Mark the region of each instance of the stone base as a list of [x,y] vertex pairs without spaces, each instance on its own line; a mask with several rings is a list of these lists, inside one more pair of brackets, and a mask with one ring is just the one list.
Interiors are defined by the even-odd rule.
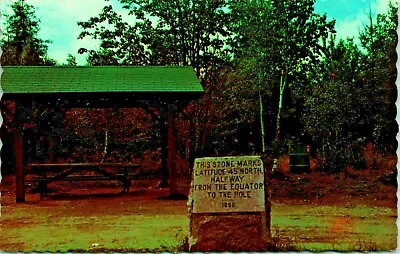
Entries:
[[212,214],[202,214],[192,213],[190,216],[190,227],[189,250],[195,252],[252,252],[256,251],[261,252],[265,252],[271,239],[269,228],[269,218],[266,218],[266,213],[260,212],[258,213]]

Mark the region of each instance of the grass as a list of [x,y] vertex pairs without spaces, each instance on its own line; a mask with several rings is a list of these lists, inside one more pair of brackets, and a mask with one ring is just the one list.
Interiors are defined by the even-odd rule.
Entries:
[[[280,237],[296,237],[292,240],[302,249],[313,251],[324,251],[335,250],[339,251],[368,250],[392,250],[396,248],[397,238],[396,215],[398,214],[394,210],[387,208],[370,207],[366,206],[345,207],[333,206],[322,206],[314,207],[310,205],[305,205],[289,206],[285,204],[274,204],[272,210],[271,219],[272,231],[280,230]],[[274,230],[274,226],[278,228]]]
[[[81,215],[79,211],[69,212],[69,216],[63,215],[63,210],[72,209],[67,206],[60,206],[48,207],[44,204],[34,209],[25,209],[27,205],[20,205],[4,207],[0,222],[2,239],[0,249],[9,251],[42,252],[91,251],[95,252],[102,251],[179,251],[187,236],[189,221],[184,209],[178,209],[183,212],[173,214],[170,204],[161,204],[168,201],[157,201],[159,206],[169,206],[166,213],[152,208],[150,203],[143,203],[140,211],[134,215],[135,208],[124,214],[118,215],[107,212],[100,217],[91,211],[91,215]],[[300,205],[293,205],[274,203],[272,207],[272,234],[280,251],[300,250],[319,251],[335,250],[340,251],[363,250],[391,250],[396,248],[397,231],[396,224],[396,212],[388,208],[379,208],[364,206],[349,207]],[[184,206],[184,201],[175,201],[175,205]],[[51,205],[51,200],[46,202]]]
[[[0,223],[0,250],[11,252],[21,251],[28,252],[139,252],[157,252],[186,250],[184,246],[189,232],[189,222],[185,200],[156,199],[167,194],[166,190],[155,189],[147,192],[147,184],[143,190],[124,195],[113,193],[105,195],[88,195],[75,198],[59,198],[39,200],[38,194],[28,194],[28,204],[15,204],[14,187],[5,186],[2,195],[2,205]],[[281,174],[271,182],[273,200],[271,218],[271,227],[274,246],[270,246],[272,251],[390,251],[397,247],[397,231],[396,186],[387,186],[375,180],[381,172],[366,170],[353,172],[358,173],[356,178],[347,177],[343,174],[329,175],[317,172],[304,175]],[[87,194],[86,186],[73,186],[78,194]],[[352,196],[351,193],[356,190],[358,183],[360,194]],[[97,193],[99,189],[90,189],[93,193]]]
[[[37,251],[42,252],[47,251],[54,252],[59,251],[64,252],[78,250],[85,250],[89,251],[94,249],[105,248],[113,250],[122,249],[140,249],[145,248],[151,250],[164,247],[165,249],[178,247],[184,240],[186,234],[187,236],[188,218],[184,215],[159,215],[134,215],[136,216],[126,215],[119,216],[113,215],[103,216],[100,218],[96,216],[88,216],[60,217],[47,220],[43,218],[35,224],[24,223],[15,228],[8,228],[1,233],[4,238],[14,237],[10,239],[13,243],[23,242],[23,249],[18,249],[28,252]],[[20,219],[26,221],[27,217]]]

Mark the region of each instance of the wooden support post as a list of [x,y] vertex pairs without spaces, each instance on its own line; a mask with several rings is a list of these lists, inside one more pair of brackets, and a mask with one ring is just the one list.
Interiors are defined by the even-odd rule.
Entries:
[[168,113],[168,165],[169,179],[170,195],[173,196],[178,194],[177,189],[176,165],[176,137],[175,132],[174,117],[173,112],[171,109]]
[[131,185],[131,182],[129,178],[128,177],[129,171],[128,173],[128,169],[126,166],[124,169],[123,184],[123,192],[126,193],[124,192],[129,192],[129,189]]
[[16,202],[25,202],[25,178],[24,171],[23,150],[23,139],[21,131],[17,128],[14,133],[14,148],[15,152],[16,168]]
[[[26,109],[29,108],[25,105],[27,101],[20,100],[16,100],[15,104],[16,106],[15,118],[14,119],[16,126],[13,139],[14,139],[15,166],[16,170],[16,201],[17,203],[21,202],[25,202],[25,179],[24,164],[25,162],[24,157],[24,153],[23,128],[23,124],[26,118],[26,113],[27,115]],[[33,100],[30,102],[34,103]]]

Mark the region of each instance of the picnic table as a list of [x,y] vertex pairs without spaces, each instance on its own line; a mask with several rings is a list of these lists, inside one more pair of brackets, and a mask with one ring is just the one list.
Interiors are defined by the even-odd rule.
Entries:
[[[128,169],[140,167],[138,164],[130,163],[29,163],[24,166],[28,169],[32,169],[32,171],[38,172],[38,176],[32,178],[31,182],[37,182],[41,198],[47,193],[47,185],[52,182],[59,181],[92,181],[115,180],[119,181],[123,183],[123,188],[122,192],[129,192],[129,188],[131,184],[130,180],[138,175],[138,173],[130,173]],[[76,173],[84,170],[89,170],[102,174],[92,175],[74,175]],[[123,169],[123,173],[117,173],[115,169]],[[47,174],[50,172],[58,172],[51,175]],[[113,169],[113,171],[106,170],[108,169]]]

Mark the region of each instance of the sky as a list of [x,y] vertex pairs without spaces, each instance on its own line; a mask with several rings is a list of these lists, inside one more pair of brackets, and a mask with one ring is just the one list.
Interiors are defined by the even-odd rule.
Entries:
[[[98,42],[88,38],[81,40],[76,39],[82,30],[77,24],[78,21],[86,21],[91,17],[97,16],[105,5],[112,4],[114,9],[120,13],[125,21],[130,22],[134,22],[134,18],[128,15],[127,11],[123,9],[121,4],[116,0],[111,0],[108,2],[101,0],[25,0],[25,2],[36,7],[36,15],[41,20],[39,36],[42,39],[51,39],[52,43],[49,46],[48,54],[50,58],[55,59],[59,64],[66,63],[66,59],[69,53],[77,57],[79,66],[86,64],[86,56],[77,54],[78,49],[82,47],[93,49],[98,46]],[[336,25],[337,37],[340,38],[352,37],[357,38],[360,30],[367,22],[370,8],[374,16],[378,13],[386,13],[390,0],[317,0],[315,7],[315,11],[320,14],[326,13],[329,20],[336,19]],[[0,0],[0,12],[9,12],[8,5],[17,0]],[[399,0],[391,0],[394,2]]]

